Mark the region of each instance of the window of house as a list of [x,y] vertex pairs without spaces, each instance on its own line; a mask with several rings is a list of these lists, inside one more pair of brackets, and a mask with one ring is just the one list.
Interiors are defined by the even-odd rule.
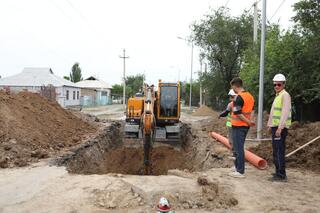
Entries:
[[74,90],[73,93],[73,100],[75,100],[76,94]]
[[77,100],[79,100],[79,91],[77,91]]
[[67,90],[66,93],[66,100],[69,100],[69,90]]

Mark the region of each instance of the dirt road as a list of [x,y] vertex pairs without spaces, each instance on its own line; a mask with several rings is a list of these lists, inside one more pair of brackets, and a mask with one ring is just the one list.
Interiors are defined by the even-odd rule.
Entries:
[[[43,160],[39,163],[23,168],[0,169],[0,212],[112,212],[122,213],[129,212],[146,213],[155,212],[155,206],[160,196],[166,196],[172,203],[178,213],[188,212],[275,212],[301,212],[308,213],[319,212],[320,206],[320,174],[309,171],[291,169],[287,171],[289,179],[288,183],[277,183],[266,180],[273,171],[272,166],[262,172],[247,164],[246,179],[235,179],[227,176],[232,162],[226,157],[230,153],[218,143],[209,138],[207,132],[211,130],[223,131],[223,120],[219,121],[214,120],[209,116],[193,116],[183,112],[183,121],[191,125],[193,133],[197,135],[197,152],[201,152],[197,158],[206,160],[201,165],[202,171],[189,172],[188,170],[169,170],[168,175],[154,176],[144,176],[117,174],[85,175],[68,173],[65,167],[52,165],[52,159]],[[206,180],[204,184],[199,184],[199,177]],[[210,157],[206,158],[208,152]]]
[[[49,166],[44,162],[33,167],[1,170],[0,175],[0,212],[124,212],[152,212],[157,197],[164,195],[168,197],[185,196],[186,203],[192,201],[195,194],[199,193],[201,189],[196,180],[198,173],[192,174],[181,172],[174,175],[160,176],[141,176],[108,174],[110,175],[69,175],[63,167]],[[233,196],[238,202],[237,206],[227,209],[215,209],[216,212],[318,212],[320,205],[319,175],[310,173],[306,174],[292,170],[288,171],[290,179],[288,183],[272,183],[266,180],[271,171],[259,171],[249,166],[246,179],[233,179],[226,176],[229,170],[225,168],[212,169],[205,172],[208,177],[216,179],[221,187],[227,188],[230,192],[225,199]],[[202,210],[198,209],[185,209],[176,212],[210,212],[210,210]]]
[[112,104],[114,105],[109,105],[92,108],[83,108],[82,111],[84,113],[90,114],[96,116],[101,119],[118,120],[124,120],[125,118],[124,109],[122,104]]

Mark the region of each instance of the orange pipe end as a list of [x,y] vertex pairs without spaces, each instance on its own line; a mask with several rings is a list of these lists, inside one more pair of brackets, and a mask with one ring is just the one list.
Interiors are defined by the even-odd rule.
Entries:
[[[264,159],[247,150],[245,150],[245,158],[246,160],[257,168],[262,170],[267,168],[267,161]],[[229,149],[231,149],[231,145],[229,143],[228,139],[225,137],[215,132],[210,132],[209,135],[216,140],[224,145]]]

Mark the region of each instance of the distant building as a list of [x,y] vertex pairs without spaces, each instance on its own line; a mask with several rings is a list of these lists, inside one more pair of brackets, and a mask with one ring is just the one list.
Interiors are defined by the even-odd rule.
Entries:
[[95,77],[92,76],[82,81],[76,83],[76,87],[77,86],[81,88],[81,105],[85,107],[88,106],[98,106],[107,105],[112,103],[111,98],[111,86],[107,83]]
[[[72,82],[57,76],[53,72],[51,68],[24,68],[22,72],[18,74],[8,77],[0,79],[0,89],[6,89],[12,91],[25,91],[34,92],[42,94],[47,94],[49,90],[50,98],[51,97],[57,101],[62,107],[75,106],[81,105],[80,104],[81,89]],[[50,92],[53,88],[53,94]]]

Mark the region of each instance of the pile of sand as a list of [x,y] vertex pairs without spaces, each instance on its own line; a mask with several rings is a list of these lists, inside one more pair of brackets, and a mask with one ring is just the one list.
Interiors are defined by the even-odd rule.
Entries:
[[0,91],[0,167],[5,168],[15,166],[24,166],[31,162],[37,161],[37,159],[47,157],[52,153],[74,145],[80,142],[83,136],[89,133],[95,132],[96,128],[61,107],[58,103],[50,101],[37,94],[25,92],[14,94],[10,94]]
[[[288,167],[307,169],[315,171],[320,172],[320,140],[318,140],[287,158],[286,157],[286,162]],[[295,121],[289,131],[288,136],[286,140],[286,152],[287,154],[301,146],[316,137],[320,135],[320,122],[309,123],[301,125]],[[250,149],[255,153],[269,161],[269,164],[272,164],[272,142],[263,142],[258,147]]]

